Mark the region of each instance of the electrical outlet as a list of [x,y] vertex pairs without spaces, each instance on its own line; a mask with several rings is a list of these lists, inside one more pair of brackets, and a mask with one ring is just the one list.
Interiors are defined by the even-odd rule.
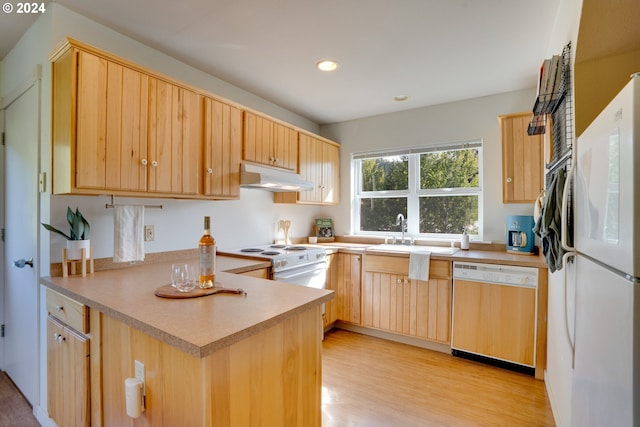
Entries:
[[154,225],[145,225],[144,228],[144,240],[147,241],[154,241],[155,239],[155,229]]
[[143,388],[143,395],[146,395],[145,373],[144,368],[144,364],[138,360],[134,360],[134,364],[135,378],[142,382]]

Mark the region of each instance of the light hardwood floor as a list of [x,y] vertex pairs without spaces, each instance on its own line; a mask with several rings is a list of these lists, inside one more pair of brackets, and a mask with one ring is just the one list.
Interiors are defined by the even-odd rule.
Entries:
[[[505,427],[528,426],[555,426],[543,382],[529,376],[454,357],[449,355],[341,330],[333,330],[327,333],[323,346],[323,390],[322,421],[323,427],[430,426],[465,427],[470,426]],[[22,427],[39,425],[31,413],[31,408],[4,372],[0,372],[0,427]]]
[[322,427],[363,426],[465,426],[509,427],[522,426],[554,426],[553,417],[543,382],[526,375],[459,358],[453,356],[350,332],[335,329],[327,333],[323,345],[323,372]]

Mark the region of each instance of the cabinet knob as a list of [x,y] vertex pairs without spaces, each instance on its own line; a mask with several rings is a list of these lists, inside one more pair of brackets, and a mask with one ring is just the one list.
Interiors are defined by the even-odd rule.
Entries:
[[143,158],[142,160],[141,158],[141,163],[144,167],[145,166],[148,164],[148,160]]
[[64,310],[64,307],[59,305],[55,305],[57,306],[55,308],[56,312],[59,312]]
[[151,165],[153,166],[151,167],[156,167],[158,166],[158,162],[154,160],[155,161],[152,161]]
[[208,174],[212,174],[213,173],[213,169],[212,168],[208,168],[207,171]]
[[510,177],[505,180],[509,183],[513,182],[512,181],[512,178]]

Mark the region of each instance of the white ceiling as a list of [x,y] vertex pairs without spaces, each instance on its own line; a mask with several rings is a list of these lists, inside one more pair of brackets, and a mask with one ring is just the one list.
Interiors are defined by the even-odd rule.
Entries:
[[[540,64],[546,55],[559,4],[556,0],[385,0],[55,0],[60,4],[197,68],[321,124],[330,123],[492,94],[534,87]],[[25,16],[2,13],[0,17],[0,59],[4,56],[37,15]],[[329,58],[337,60],[341,67],[333,73],[323,73],[314,68],[317,61]],[[404,102],[395,102],[392,98],[405,95],[410,98]]]

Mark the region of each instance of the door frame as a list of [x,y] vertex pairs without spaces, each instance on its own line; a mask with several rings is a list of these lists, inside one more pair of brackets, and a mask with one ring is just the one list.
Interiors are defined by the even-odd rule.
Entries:
[[[36,91],[37,117],[34,122],[37,127],[36,132],[36,170],[39,175],[42,170],[41,160],[42,154],[42,64],[36,64],[32,69],[31,75],[0,99],[0,130],[3,136],[0,152],[0,187],[2,191],[0,195],[0,223],[3,233],[0,243],[0,265],[2,273],[0,277],[0,324],[5,325],[5,291],[6,283],[5,278],[7,269],[12,267],[5,264],[5,256],[8,252],[4,238],[4,230],[6,226],[6,187],[8,180],[6,176],[6,145],[4,139],[6,128],[6,109],[32,88]],[[41,405],[41,385],[42,360],[41,353],[42,349],[41,342],[42,331],[41,326],[41,305],[39,288],[41,245],[41,232],[40,227],[36,227],[36,251],[34,255],[33,268],[36,274],[36,303],[37,312],[36,326],[37,330],[36,343],[36,364],[37,368],[36,377],[36,400],[33,404],[34,410]],[[41,203],[40,196],[44,190],[41,184],[35,200],[36,212],[36,217],[40,223],[41,213]],[[0,370],[4,371],[5,363],[5,341],[0,336]]]

